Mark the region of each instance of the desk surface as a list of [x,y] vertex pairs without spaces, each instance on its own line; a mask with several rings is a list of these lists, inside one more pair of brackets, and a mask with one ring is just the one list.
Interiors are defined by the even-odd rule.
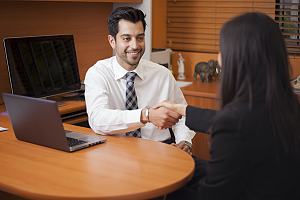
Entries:
[[61,115],[70,113],[82,110],[86,110],[85,101],[81,100],[72,100],[74,101],[70,100],[72,101],[62,101],[61,104],[59,104],[58,108]]
[[204,83],[199,80],[193,80],[191,85],[184,87],[181,88],[182,91],[184,95],[204,97],[217,99],[218,97],[217,93],[218,95],[219,82],[215,81],[207,83]]
[[[1,125],[9,128],[8,132],[0,132],[0,190],[30,199],[131,199],[147,199],[162,195],[173,191],[184,185],[192,176],[194,168],[194,163],[191,157],[181,150],[170,145],[157,142],[134,138],[111,136],[107,138],[107,143],[98,145],[72,153],[68,153],[20,141],[16,139],[12,131],[8,118],[0,114]],[[69,130],[74,130],[86,133],[92,133],[90,129],[65,124],[65,128]]]
[[[218,97],[220,83],[219,81],[215,81],[207,83],[204,82],[204,83],[199,80],[193,80],[189,79],[185,81],[191,81],[192,83],[191,85],[183,87],[181,89],[184,95],[190,96],[203,97],[218,99],[219,99],[219,95]],[[300,100],[300,93],[296,93],[296,94]]]

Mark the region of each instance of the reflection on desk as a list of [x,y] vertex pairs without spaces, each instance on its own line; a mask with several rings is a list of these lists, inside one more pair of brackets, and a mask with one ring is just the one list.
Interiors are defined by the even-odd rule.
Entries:
[[180,87],[185,87],[192,84],[192,82],[180,81],[176,81],[177,86]]
[[[162,143],[135,138],[111,136],[108,136],[105,144],[99,145],[72,153],[68,153],[20,141],[15,138],[7,116],[0,116],[0,120],[4,127],[8,127],[9,131],[5,134],[0,134],[0,190],[9,193],[25,198],[34,199],[114,199],[120,200],[125,199],[131,200],[138,199],[149,199],[169,193],[183,186],[192,176],[194,168],[194,163],[192,158],[187,154],[178,148]],[[65,124],[66,129],[90,134],[94,134],[91,129]]]

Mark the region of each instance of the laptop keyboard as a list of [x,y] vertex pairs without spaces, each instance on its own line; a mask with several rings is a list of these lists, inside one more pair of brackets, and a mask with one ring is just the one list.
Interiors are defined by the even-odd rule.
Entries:
[[68,137],[67,136],[68,143],[69,141],[69,146],[72,147],[76,145],[80,145],[81,144],[86,143],[86,141],[81,140]]

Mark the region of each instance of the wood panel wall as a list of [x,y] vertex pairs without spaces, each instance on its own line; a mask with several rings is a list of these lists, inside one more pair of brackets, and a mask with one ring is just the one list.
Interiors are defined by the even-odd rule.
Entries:
[[167,25],[167,1],[165,0],[152,0],[152,48],[166,48],[167,46],[166,38],[167,28],[166,23]]
[[[0,50],[0,92],[10,92],[10,88],[8,74],[5,59],[4,49],[2,43],[3,38],[14,36],[23,36],[61,34],[73,34],[74,36],[81,81],[83,80],[87,69],[98,60],[112,55],[112,51],[107,41],[107,18],[112,10],[113,3],[93,3],[59,2],[0,2],[0,37],[1,41]],[[0,99],[0,105],[2,102],[1,97]]]
[[[152,16],[153,16],[152,25],[153,29],[152,34],[152,43],[153,48],[166,48],[167,44],[167,31],[166,29],[168,21],[167,16],[167,0],[152,0],[153,11]],[[218,54],[210,53],[202,53],[189,51],[184,51],[180,53],[182,53],[185,60],[186,71],[186,75],[189,79],[192,76],[194,69],[195,64],[202,61],[207,61],[210,59],[216,59]],[[300,56],[290,56],[290,60],[292,68],[292,77],[300,76]],[[176,77],[178,68],[177,63],[178,55],[179,51],[175,51],[172,56],[173,73]]]

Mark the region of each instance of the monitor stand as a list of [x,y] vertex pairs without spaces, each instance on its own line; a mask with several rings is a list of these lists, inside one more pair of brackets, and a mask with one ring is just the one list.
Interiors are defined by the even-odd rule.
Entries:
[[67,94],[62,94],[61,97],[63,100],[84,100],[84,91],[75,91],[77,92],[65,93]]

